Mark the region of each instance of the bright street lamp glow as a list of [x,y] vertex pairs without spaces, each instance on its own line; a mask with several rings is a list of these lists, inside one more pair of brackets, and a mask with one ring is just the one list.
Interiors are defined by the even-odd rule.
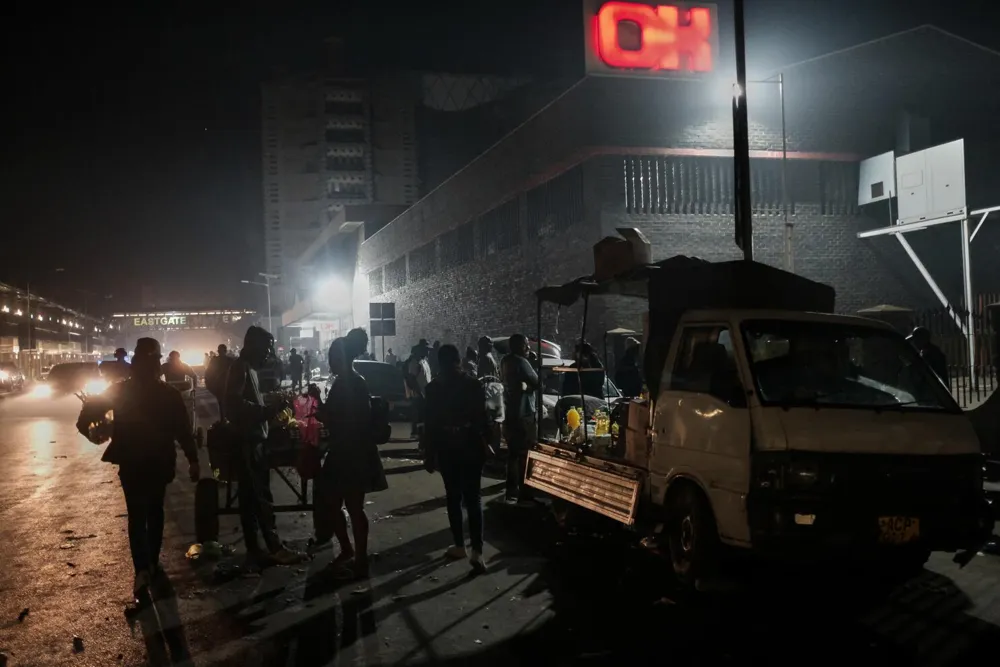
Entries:
[[350,286],[343,280],[335,276],[331,276],[320,282],[315,295],[315,299],[324,307],[334,309],[342,307],[345,308],[349,306],[351,298]]

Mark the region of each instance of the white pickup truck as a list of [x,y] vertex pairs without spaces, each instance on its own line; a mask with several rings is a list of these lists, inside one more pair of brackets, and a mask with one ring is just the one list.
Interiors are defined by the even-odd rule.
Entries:
[[689,586],[713,572],[725,547],[785,558],[822,560],[833,555],[889,564],[900,572],[920,569],[931,551],[975,551],[992,533],[993,521],[983,493],[981,447],[971,424],[939,379],[899,333],[879,321],[833,314],[833,288],[753,262],[710,263],[680,257],[637,269],[615,280],[601,282],[582,280],[538,291],[539,300],[564,306],[595,295],[617,294],[649,300],[644,346],[644,368],[651,401],[629,404],[617,444],[597,450],[543,439],[530,453],[525,483],[551,495],[665,538],[677,578]]

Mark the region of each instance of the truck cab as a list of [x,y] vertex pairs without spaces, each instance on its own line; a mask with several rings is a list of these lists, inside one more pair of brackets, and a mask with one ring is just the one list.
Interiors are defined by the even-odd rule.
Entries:
[[[776,558],[817,559],[839,556],[889,563],[899,571],[920,569],[932,550],[951,551],[974,549],[992,534],[993,521],[983,493],[980,445],[973,427],[942,382],[901,335],[883,322],[832,313],[832,298],[803,278],[760,265],[724,266],[704,264],[694,267],[688,294],[665,297],[656,282],[669,272],[652,272],[645,340],[645,372],[652,400],[630,403],[621,429],[622,447],[574,447],[544,438],[530,455],[525,483],[666,540],[674,570],[682,583],[693,584],[716,568],[724,546]],[[780,298],[767,296],[768,288],[780,287]]]

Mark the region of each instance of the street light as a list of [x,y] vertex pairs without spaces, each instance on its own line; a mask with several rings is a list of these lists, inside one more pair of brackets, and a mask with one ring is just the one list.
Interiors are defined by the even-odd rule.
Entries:
[[267,296],[268,324],[269,332],[274,335],[272,316],[270,292],[270,284],[271,280],[276,279],[280,276],[261,272],[257,274],[264,279],[264,282],[253,281],[249,280],[241,280],[241,283],[251,285],[261,286],[265,288]]

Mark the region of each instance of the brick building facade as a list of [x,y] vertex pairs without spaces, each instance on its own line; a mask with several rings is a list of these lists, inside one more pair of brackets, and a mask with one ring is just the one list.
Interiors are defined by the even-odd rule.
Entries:
[[[708,82],[592,77],[581,81],[360,246],[355,282],[355,324],[365,325],[363,303],[374,301],[396,302],[397,336],[385,343],[400,352],[420,338],[467,344],[480,335],[535,331],[535,289],[592,272],[592,244],[622,226],[639,227],[652,242],[654,260],[681,254],[717,261],[737,257],[732,224],[732,124],[724,88]],[[948,45],[955,58],[980,57],[979,68],[997,70],[1000,59],[930,27],[849,53],[786,70],[787,205],[792,231],[788,241],[782,206],[781,116],[776,87],[764,83],[749,88],[756,259],[831,284],[838,290],[838,309],[844,313],[884,303],[915,307],[933,304],[934,296],[893,238],[856,239],[859,231],[887,225],[888,209],[859,210],[857,203],[858,160],[888,150],[914,150],[962,136],[966,137],[970,208],[998,204],[975,184],[990,173],[988,125],[977,112],[940,114],[933,105],[970,82],[913,73],[912,59],[901,75],[886,79],[890,58]],[[959,238],[954,228],[916,234],[911,242],[947,291],[957,287]],[[591,338],[614,326],[641,327],[638,306],[612,300],[592,305]],[[980,290],[996,289],[997,233],[984,229],[974,254]],[[579,313],[571,312],[547,315],[543,336],[565,342],[578,335]],[[934,132],[899,131],[901,113],[916,111],[933,121]],[[918,100],[908,93],[925,75],[939,88],[938,96],[926,89]]]

